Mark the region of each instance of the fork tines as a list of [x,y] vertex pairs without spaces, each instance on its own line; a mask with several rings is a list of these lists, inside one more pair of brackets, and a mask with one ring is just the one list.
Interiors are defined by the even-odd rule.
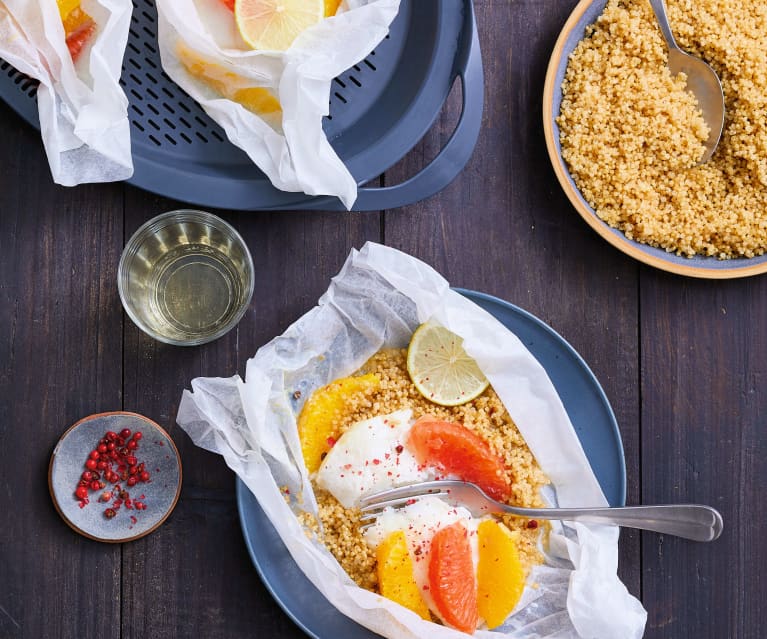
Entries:
[[386,490],[365,497],[360,500],[359,505],[362,514],[361,521],[371,522],[361,527],[367,529],[377,517],[382,513],[385,508],[399,508],[413,503],[418,499],[426,496],[447,497],[451,491],[445,486],[445,482],[423,482]]

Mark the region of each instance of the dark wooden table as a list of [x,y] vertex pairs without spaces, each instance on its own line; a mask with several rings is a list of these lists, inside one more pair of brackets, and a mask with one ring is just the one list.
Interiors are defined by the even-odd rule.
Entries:
[[[256,267],[256,294],[239,328],[212,344],[195,348],[170,348],[143,335],[123,314],[116,289],[116,270],[123,243],[143,221],[178,204],[121,184],[61,188],[52,184],[38,133],[0,105],[0,628],[1,638],[303,637],[273,600],[253,570],[243,542],[234,499],[234,478],[220,458],[196,448],[174,422],[180,394],[194,376],[239,374],[254,351],[314,305],[352,248],[372,239],[414,254],[442,272],[453,285],[489,292],[533,312],[556,329],[582,354],[603,385],[617,415],[624,441],[630,503],[697,501],[715,505],[724,515],[725,533],[715,544],[698,544],[653,534],[622,533],[619,574],[649,610],[646,637],[715,639],[761,637],[767,624],[767,542],[767,277],[721,282],[684,279],[642,266],[605,244],[574,212],[556,182],[545,151],[540,115],[544,72],[555,38],[576,0],[476,0],[487,79],[484,127],[473,159],[452,186],[426,202],[404,209],[368,214],[324,213],[219,213],[237,227],[250,245]],[[171,518],[152,535],[122,546],[101,544],[78,536],[55,513],[46,486],[48,458],[60,434],[83,415],[120,408],[145,414],[169,430],[181,451],[185,474],[182,496]],[[460,106],[455,94],[432,131],[403,162],[382,176],[387,184],[408,176],[435,154],[450,132]]]

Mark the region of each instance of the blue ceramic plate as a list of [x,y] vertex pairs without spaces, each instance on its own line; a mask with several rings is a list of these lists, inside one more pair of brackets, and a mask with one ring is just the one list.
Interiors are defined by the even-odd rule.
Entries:
[[[600,385],[584,361],[567,342],[543,322],[527,312],[500,299],[480,293],[458,289],[464,295],[494,316],[519,337],[547,371],[559,394],[605,495],[612,506],[625,505],[626,475],[622,442],[614,414]],[[248,488],[237,479],[237,498],[240,518],[246,545],[255,566],[264,583],[280,606],[308,635],[317,639],[362,639],[379,637],[338,612],[308,580],[294,562],[280,538]]]
[[570,174],[561,153],[560,132],[556,119],[559,115],[562,98],[561,86],[565,75],[569,56],[584,36],[585,29],[597,20],[607,4],[607,0],[580,0],[566,23],[554,47],[546,76],[543,100],[543,122],[547,149],[556,175],[569,200],[588,224],[612,245],[635,259],[660,269],[682,275],[704,278],[721,279],[751,276],[767,272],[767,255],[746,259],[719,260],[713,257],[699,256],[689,258],[669,253],[662,249],[630,240],[619,230],[611,227],[600,219],[582,196]]
[[[177,503],[181,488],[181,466],[178,452],[172,440],[160,426],[142,415],[122,411],[92,415],[79,421],[67,430],[56,445],[49,464],[49,488],[56,509],[68,525],[79,533],[94,540],[114,543],[131,541],[150,533],[165,521]],[[142,510],[127,507],[125,502],[118,507],[113,504],[117,495],[111,484],[100,490],[89,493],[89,504],[81,506],[74,493],[90,451],[94,449],[108,430],[117,433],[126,428],[143,434],[135,453],[138,463],[144,462],[151,479],[129,487],[124,480],[118,484],[128,491],[132,500],[139,499],[147,507]],[[99,498],[106,490],[114,496],[106,503],[99,502]],[[111,519],[105,518],[104,511],[111,506],[118,513]]]

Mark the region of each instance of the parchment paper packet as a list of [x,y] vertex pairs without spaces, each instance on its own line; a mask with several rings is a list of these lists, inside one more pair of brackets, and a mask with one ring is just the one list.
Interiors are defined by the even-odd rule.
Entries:
[[[328,141],[322,127],[322,118],[328,114],[331,80],[365,58],[386,36],[399,8],[399,0],[344,0],[335,16],[323,20],[303,32],[286,52],[258,51],[250,49],[240,37],[232,14],[220,0],[157,0],[160,49],[164,71],[203,107],[209,116],[224,129],[229,140],[244,151],[278,190],[339,197],[348,209],[357,198],[357,184]],[[253,89],[265,91],[261,96]]]
[[82,183],[119,181],[131,177],[133,172],[127,111],[128,103],[119,82],[133,7],[131,0],[82,0],[81,6],[95,21],[97,29],[74,64],[67,46],[63,23],[56,0],[0,0],[0,56],[22,73],[40,81],[37,95],[41,134],[54,181],[67,187]]
[[[295,418],[300,408],[293,395],[299,389],[303,401],[315,389],[357,370],[382,347],[405,347],[417,325],[433,319],[463,337],[465,350],[475,358],[497,392],[552,485],[560,506],[601,506],[607,503],[549,376],[516,336],[486,312],[449,287],[449,283],[425,263],[393,249],[369,242],[360,252],[353,251],[316,306],[264,347],[247,363],[245,379],[200,378],[192,381],[193,392],[184,391],[177,421],[198,445],[220,454],[254,494],[300,568],[336,608],[359,623],[386,637],[447,639],[466,635],[429,622],[377,594],[358,588],[322,544],[307,537],[292,508],[317,512],[312,489],[302,461]],[[634,639],[642,636],[647,613],[616,576],[618,528],[578,524],[573,527],[553,526],[546,564],[535,568],[516,611],[499,630],[475,632],[477,637],[573,637]],[[304,500],[288,505],[280,489],[283,485]]]

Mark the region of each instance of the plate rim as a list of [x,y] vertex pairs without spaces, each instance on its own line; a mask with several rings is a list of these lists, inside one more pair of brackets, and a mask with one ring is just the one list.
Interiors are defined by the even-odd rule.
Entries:
[[452,289],[474,302],[473,298],[485,300],[511,310],[536,325],[556,340],[564,349],[580,366],[584,371],[588,380],[592,383],[608,416],[619,455],[619,480],[618,485],[619,501],[621,506],[625,505],[627,493],[627,474],[625,458],[625,451],[623,446],[622,437],[617,419],[607,396],[599,381],[585,360],[567,340],[548,324],[530,312],[512,303],[490,294],[463,288],[456,287]]
[[[716,268],[678,264],[646,252],[639,246],[648,246],[629,239],[621,232],[616,235],[613,228],[603,221],[585,201],[580,192],[574,184],[563,159],[557,149],[555,140],[553,107],[555,91],[560,88],[556,82],[556,76],[561,64],[565,46],[586,11],[594,4],[595,0],[580,0],[571,13],[561,30],[550,57],[545,77],[543,96],[543,125],[545,142],[550,161],[557,178],[569,201],[588,225],[610,244],[625,254],[647,265],[678,275],[706,279],[731,279],[755,276],[767,272],[767,261],[751,265]],[[700,256],[698,257],[714,260],[714,257]],[[746,260],[750,258],[733,258],[739,260]]]
[[[625,453],[617,420],[604,390],[591,369],[577,351],[556,331],[542,320],[531,313],[501,298],[485,293],[458,287],[451,288],[470,300],[481,299],[501,306],[516,313],[541,328],[558,342],[586,373],[589,381],[593,383],[601,402],[606,409],[619,454],[619,475],[618,479],[619,505],[625,505],[627,478],[626,474]],[[235,474],[235,488],[238,516],[243,537],[250,559],[262,583],[274,600],[295,625],[313,639],[324,639],[306,625],[277,593],[271,582],[267,577],[254,543],[248,535],[246,520],[246,501],[255,498],[245,483]],[[364,631],[374,633],[363,626],[358,626]],[[283,552],[289,553],[286,547]],[[344,614],[337,611],[340,616]]]
[[[74,423],[66,429],[58,439],[51,454],[48,466],[48,487],[51,498],[56,511],[64,522],[77,533],[89,539],[100,542],[114,544],[131,542],[146,536],[163,524],[174,510],[180,497],[182,482],[182,467],[180,455],[177,446],[167,431],[153,420],[141,414],[130,411],[106,411],[85,416]],[[135,535],[117,539],[103,538],[85,531],[68,518],[61,509],[53,487],[53,467],[62,441],[76,428],[82,424],[102,417],[117,416],[115,415],[134,417],[146,422],[163,434],[169,443],[174,454],[178,465],[178,480],[175,494],[171,503],[167,510],[159,520],[150,528]]]

